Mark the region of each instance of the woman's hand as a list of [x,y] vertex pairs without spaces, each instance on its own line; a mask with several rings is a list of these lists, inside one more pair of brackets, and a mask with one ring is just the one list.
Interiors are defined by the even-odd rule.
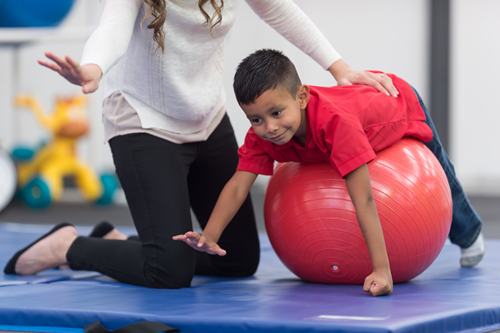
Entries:
[[39,64],[55,71],[71,83],[82,86],[82,90],[84,94],[92,93],[98,89],[102,73],[101,68],[95,64],[88,64],[81,66],[78,62],[67,56],[63,58],[55,55],[50,52],[46,52],[45,56],[54,62],[49,62],[41,60],[37,60]]
[[173,240],[178,240],[183,241],[190,246],[195,249],[201,252],[206,252],[213,255],[217,255],[222,256],[226,255],[226,251],[220,248],[216,242],[207,236],[200,235],[199,233],[190,231],[182,235],[173,236]]
[[366,278],[364,283],[363,290],[373,296],[382,296],[391,294],[393,290],[393,283],[391,274],[389,270],[385,269],[381,269],[375,271]]
[[375,88],[379,91],[384,93],[390,96],[397,97],[399,94],[393,83],[391,78],[383,74],[377,74],[364,71],[352,70],[349,66],[342,58],[332,64],[329,69],[328,69],[335,78],[339,86],[352,85],[367,85]]

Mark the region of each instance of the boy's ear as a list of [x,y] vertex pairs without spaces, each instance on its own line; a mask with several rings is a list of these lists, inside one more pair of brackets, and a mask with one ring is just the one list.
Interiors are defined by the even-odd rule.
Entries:
[[309,86],[304,84],[300,86],[299,87],[297,93],[297,97],[301,109],[306,109],[310,96]]

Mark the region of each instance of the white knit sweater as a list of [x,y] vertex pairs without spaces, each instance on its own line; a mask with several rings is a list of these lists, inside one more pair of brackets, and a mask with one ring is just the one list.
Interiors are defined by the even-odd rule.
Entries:
[[[140,24],[146,10],[143,0],[107,0],[99,26],[86,43],[81,63],[86,64],[91,63],[99,65],[104,74],[104,98],[119,90],[123,96],[138,113],[143,128],[157,128],[178,134],[190,134],[206,129],[225,103],[225,96],[223,85],[224,40],[235,20],[238,0],[225,0],[222,13],[223,19],[221,25],[215,28],[215,39],[211,36],[209,26],[204,24],[205,19],[198,7],[198,0],[166,0],[167,19],[164,27],[165,37],[165,53],[155,52],[157,44],[152,40],[152,30],[147,29],[147,25],[151,22],[151,18],[146,19],[141,30]],[[322,34],[300,9],[290,0],[245,0],[255,12],[282,35],[318,62],[325,70],[340,57]],[[204,8],[210,16],[215,12],[208,1]]]

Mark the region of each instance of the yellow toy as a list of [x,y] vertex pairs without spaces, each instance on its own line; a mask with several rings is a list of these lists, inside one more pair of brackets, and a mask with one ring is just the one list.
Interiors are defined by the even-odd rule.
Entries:
[[32,156],[26,156],[26,149],[19,148],[13,152],[13,156],[18,162],[18,185],[21,197],[31,208],[42,208],[48,206],[52,200],[60,200],[63,190],[63,178],[69,176],[73,177],[83,196],[87,201],[96,202],[100,204],[107,204],[111,202],[113,193],[116,188],[116,181],[112,175],[104,175],[99,178],[94,172],[91,167],[76,157],[76,148],[77,140],[88,132],[89,126],[85,116],[86,97],[82,96],[70,98],[56,98],[55,110],[52,115],[47,115],[35,98],[27,96],[19,96],[14,100],[17,107],[29,107],[41,124],[42,124],[52,132],[52,141],[41,148]]

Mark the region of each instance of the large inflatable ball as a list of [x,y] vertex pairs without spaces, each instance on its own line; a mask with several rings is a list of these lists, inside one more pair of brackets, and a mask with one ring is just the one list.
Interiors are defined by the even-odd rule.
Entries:
[[47,27],[54,26],[60,23],[70,10],[75,0],[0,0],[0,27]]
[[[302,280],[318,283],[341,284],[363,284],[364,280],[372,271],[372,265],[367,246],[356,218],[355,210],[346,188],[345,181],[326,163],[303,165],[291,162],[280,164],[276,167],[266,190],[264,210],[266,227],[272,246],[283,263]],[[413,138],[405,138],[392,146],[378,153],[377,158],[368,164],[374,197],[383,231],[394,283],[405,282],[417,276],[430,266],[442,249],[449,232],[452,216],[452,199],[446,176],[438,161],[429,149]]]

